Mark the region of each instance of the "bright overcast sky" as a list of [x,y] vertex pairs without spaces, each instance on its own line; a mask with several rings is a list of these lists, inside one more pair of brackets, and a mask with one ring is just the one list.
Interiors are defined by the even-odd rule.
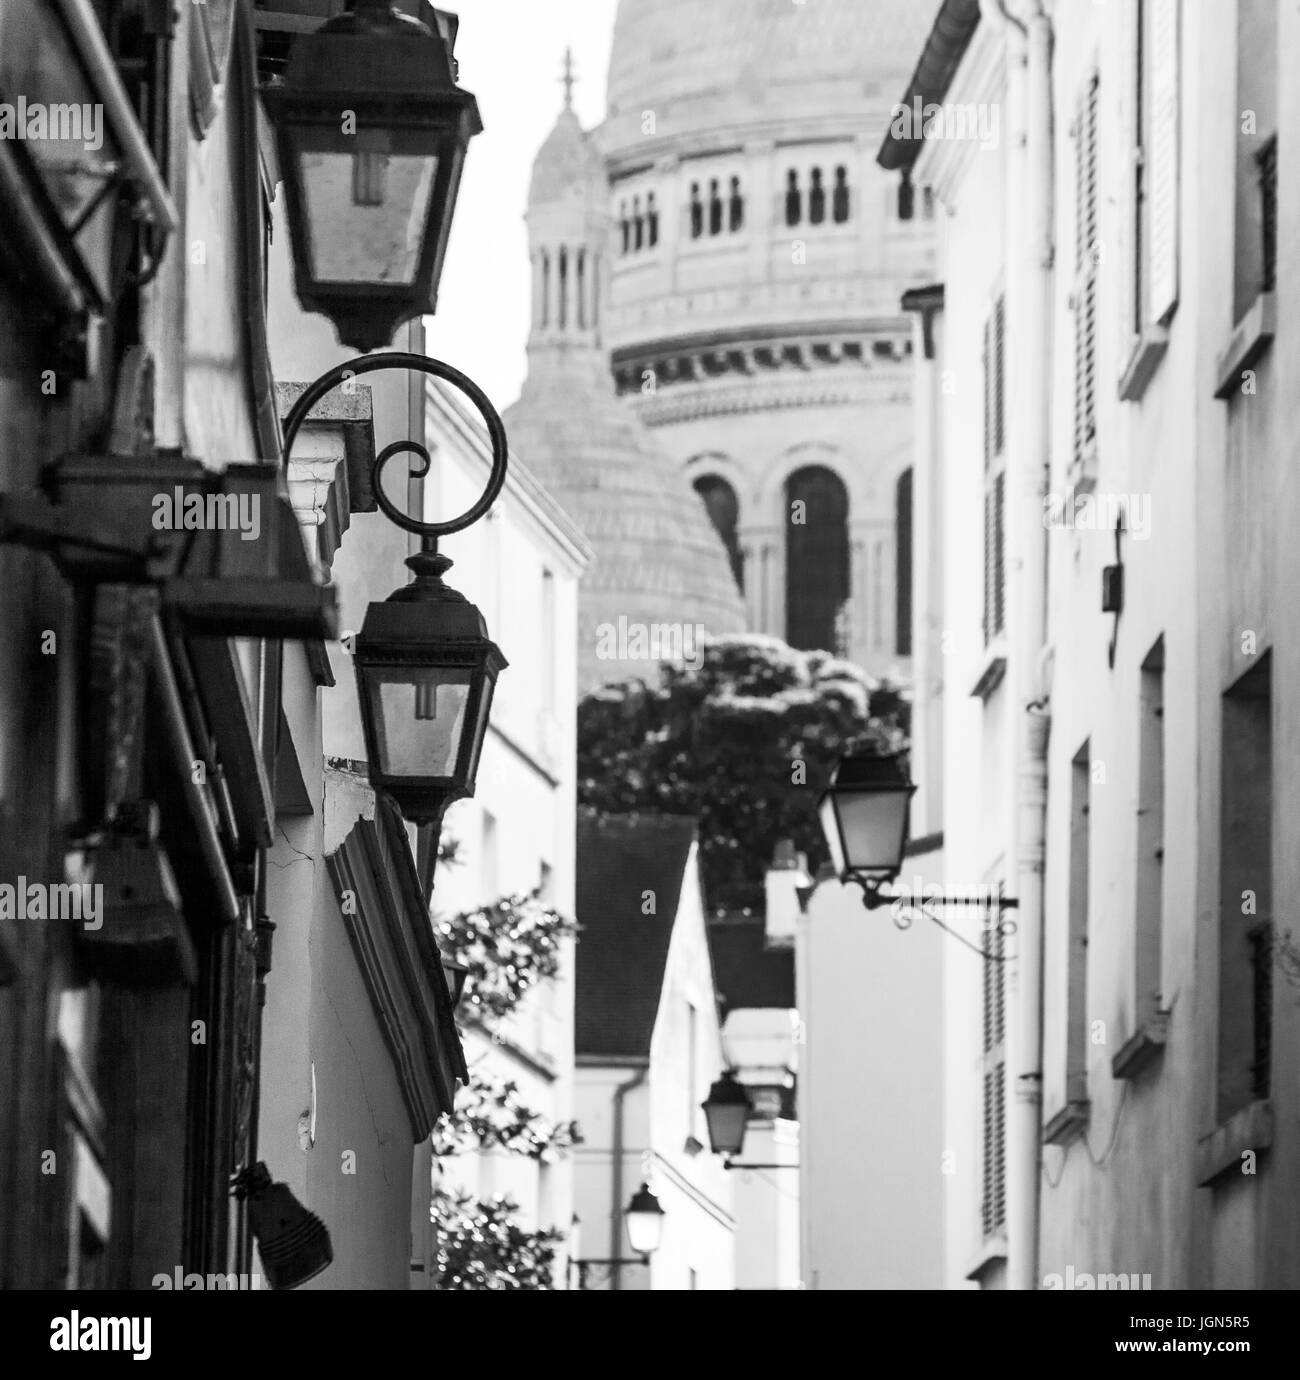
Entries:
[[604,119],[605,86],[616,0],[445,0],[444,6],[461,16],[456,48],[460,84],[476,95],[485,130],[470,143],[441,284],[437,316],[426,320],[428,352],[465,371],[483,387],[499,410],[514,402],[524,375],[530,293],[526,230],[523,219],[532,160],[562,107],[561,62],[566,44],[573,48],[576,78],[574,106],[586,129]]

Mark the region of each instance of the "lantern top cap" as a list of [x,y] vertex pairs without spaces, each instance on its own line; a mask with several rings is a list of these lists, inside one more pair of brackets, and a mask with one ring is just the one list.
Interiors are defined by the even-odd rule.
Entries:
[[841,759],[835,770],[830,784],[832,788],[883,789],[916,789],[911,780],[906,755],[902,753],[881,753],[862,751],[853,753]]
[[726,1069],[718,1080],[714,1082],[709,1092],[708,1103],[715,1105],[750,1105],[750,1099],[746,1090],[736,1077],[734,1070]]
[[657,1213],[661,1215],[665,1212],[656,1195],[650,1190],[647,1182],[643,1181],[640,1187],[632,1197],[626,1210],[629,1213]]

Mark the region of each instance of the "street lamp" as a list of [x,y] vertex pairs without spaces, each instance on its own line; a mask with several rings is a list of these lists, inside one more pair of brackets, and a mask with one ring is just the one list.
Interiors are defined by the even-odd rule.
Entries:
[[841,760],[819,802],[820,820],[837,875],[842,882],[855,881],[863,890],[863,905],[870,910],[889,903],[893,907],[895,923],[902,929],[912,924],[906,912],[915,910],[943,925],[927,907],[931,903],[946,906],[975,906],[996,911],[998,932],[1004,936],[1014,932],[1014,923],[1002,918],[1003,911],[1018,907],[1018,899],[1003,895],[999,886],[991,897],[980,887],[973,896],[928,887],[924,896],[881,889],[898,877],[907,847],[910,800],[916,789],[910,779],[903,753],[849,755]]
[[572,1261],[577,1277],[577,1288],[587,1289],[593,1271],[599,1270],[610,1280],[613,1288],[618,1289],[619,1273],[623,1266],[637,1265],[648,1266],[650,1256],[658,1249],[662,1237],[664,1210],[646,1182],[642,1182],[641,1186],[632,1196],[624,1212],[628,1239],[635,1256],[611,1258],[579,1258]]
[[406,560],[416,579],[380,602],[369,605],[353,650],[371,786],[390,795],[410,822],[436,828],[448,803],[474,794],[476,775],[497,676],[508,663],[489,635],[480,610],[442,580],[452,562],[436,550],[437,537],[467,528],[488,510],[505,482],[508,442],[498,413],[473,381],[443,362],[412,353],[388,352],[342,363],[316,380],[300,396],[285,421],[284,454],[288,456],[301,425],[319,400],[349,377],[396,367],[440,377],[461,389],[484,417],[492,447],[493,461],[488,483],[477,502],[457,518],[435,523],[411,518],[387,498],[381,482],[383,464],[405,450],[419,457],[415,477],[427,474],[431,459],[423,444],[408,440],[394,441],[375,458],[370,481],[379,508],[398,526],[423,538],[423,549]]
[[838,875],[855,880],[872,893],[884,882],[892,881],[900,871],[907,842],[909,803],[914,791],[902,755],[861,753],[842,758],[818,804],[822,826]]
[[743,1147],[747,1121],[752,1109],[751,1099],[745,1089],[736,1078],[733,1070],[727,1068],[719,1080],[713,1083],[708,1099],[702,1104],[712,1153],[728,1157],[740,1154]]
[[348,12],[295,39],[283,82],[263,89],[263,98],[276,130],[278,158],[286,191],[297,294],[304,308],[330,316],[343,343],[363,351],[386,345],[402,322],[433,312],[468,141],[483,129],[475,96],[456,87],[454,61],[455,17],[438,11],[438,32],[399,11],[390,0],[351,0]]
[[643,1257],[648,1257],[658,1249],[661,1241],[665,1213],[657,1197],[650,1190],[647,1183],[643,1182],[631,1199],[625,1211],[625,1217],[629,1242],[634,1252]]

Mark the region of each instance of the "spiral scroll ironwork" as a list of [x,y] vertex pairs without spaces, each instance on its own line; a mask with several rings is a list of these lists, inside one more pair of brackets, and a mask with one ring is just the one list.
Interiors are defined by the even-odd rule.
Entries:
[[383,465],[397,454],[408,453],[418,457],[410,470],[411,477],[422,478],[429,473],[432,458],[422,443],[408,439],[393,441],[376,456],[371,469],[372,488],[379,507],[394,524],[429,541],[467,528],[489,511],[505,482],[508,460],[508,442],[501,418],[483,391],[465,374],[440,360],[408,352],[391,351],[353,359],[328,371],[310,385],[292,407],[284,423],[283,455],[286,466],[299,431],[314,407],[335,388],[350,378],[381,370],[398,369],[423,373],[444,380],[463,392],[484,419],[492,450],[492,465],[487,485],[475,504],[457,517],[436,523],[413,518],[396,506],[384,493],[381,482]]

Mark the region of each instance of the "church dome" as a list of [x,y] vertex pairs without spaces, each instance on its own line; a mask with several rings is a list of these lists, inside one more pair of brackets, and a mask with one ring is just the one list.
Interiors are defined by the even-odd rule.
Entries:
[[917,61],[939,0],[811,0],[805,4],[771,0],[619,0],[608,77],[609,134],[617,146],[632,140],[643,112],[654,112],[660,133],[717,124],[724,110],[742,122],[845,110],[861,114],[865,103],[893,104]]

